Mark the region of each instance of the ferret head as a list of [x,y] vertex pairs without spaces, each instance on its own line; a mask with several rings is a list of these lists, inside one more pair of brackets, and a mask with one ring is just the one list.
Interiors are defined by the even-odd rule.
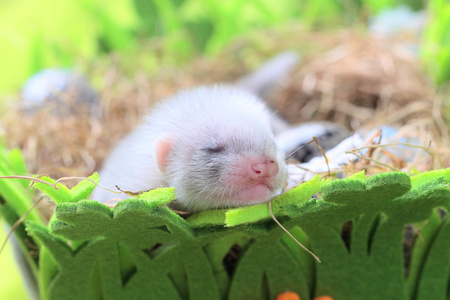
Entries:
[[173,101],[179,114],[176,122],[170,122],[164,134],[160,135],[155,144],[156,161],[160,170],[164,175],[169,185],[175,187],[176,199],[184,208],[195,211],[216,208],[235,207],[255,204],[267,201],[278,193],[285,181],[285,173],[284,154],[278,149],[268,121],[268,113],[264,105],[252,95],[232,88],[217,87],[205,88],[190,91],[179,95],[184,101]]

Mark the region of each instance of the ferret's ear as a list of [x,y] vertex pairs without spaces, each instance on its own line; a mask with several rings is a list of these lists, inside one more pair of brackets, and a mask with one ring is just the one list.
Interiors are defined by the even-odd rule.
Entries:
[[166,170],[167,165],[168,161],[168,157],[173,147],[173,141],[170,137],[166,136],[164,136],[157,140],[156,147],[156,160],[159,170],[164,173]]

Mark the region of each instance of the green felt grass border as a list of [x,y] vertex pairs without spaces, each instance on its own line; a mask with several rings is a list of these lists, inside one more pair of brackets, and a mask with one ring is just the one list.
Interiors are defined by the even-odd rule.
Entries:
[[[367,177],[362,172],[345,179],[327,180],[315,178],[272,200],[273,211],[282,224],[299,240],[321,258],[322,263],[318,263],[281,230],[270,217],[267,204],[231,209],[200,212],[185,219],[170,211],[167,204],[174,199],[174,191],[170,188],[154,190],[135,199],[124,200],[112,208],[98,202],[86,200],[99,178],[97,173],[70,190],[59,183],[59,190],[41,183],[34,183],[35,187],[50,196],[57,205],[53,218],[47,227],[35,217],[27,219],[26,230],[31,237],[18,236],[30,239],[39,250],[39,256],[30,255],[30,248],[23,247],[24,255],[28,256],[42,299],[272,299],[286,290],[297,292],[304,300],[327,294],[335,299],[448,299],[450,266],[450,230],[448,216],[444,216],[450,205],[450,170],[436,170],[411,177],[402,172],[389,172]],[[0,213],[14,219],[13,204],[3,195]],[[410,236],[405,235],[405,225],[408,225]]]

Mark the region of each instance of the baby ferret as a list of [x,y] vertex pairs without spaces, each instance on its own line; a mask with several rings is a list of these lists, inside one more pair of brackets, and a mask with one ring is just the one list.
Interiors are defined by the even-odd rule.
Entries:
[[[123,140],[119,144],[107,159],[100,173],[100,187],[113,189],[117,184],[121,190],[136,191],[148,190],[160,187],[175,187],[177,208],[194,211],[250,205],[267,201],[280,191],[286,178],[284,153],[278,148],[269,123],[270,113],[263,102],[251,93],[229,86],[217,85],[183,91],[160,103],[148,116],[145,121]],[[104,203],[117,195],[97,187],[91,198]],[[119,194],[120,199],[129,198],[126,194]]]

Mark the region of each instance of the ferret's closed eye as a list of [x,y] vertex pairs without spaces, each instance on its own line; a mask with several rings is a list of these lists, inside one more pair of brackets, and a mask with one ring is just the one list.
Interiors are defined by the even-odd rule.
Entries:
[[225,149],[226,148],[222,145],[217,145],[215,146],[209,146],[202,149],[202,151],[203,151],[209,154],[217,154],[223,152]]

